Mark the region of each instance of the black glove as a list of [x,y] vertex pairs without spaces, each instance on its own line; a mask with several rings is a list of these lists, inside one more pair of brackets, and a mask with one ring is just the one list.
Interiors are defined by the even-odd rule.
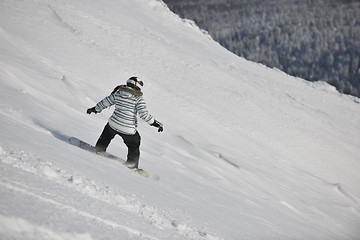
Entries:
[[156,120],[155,120],[153,124],[150,125],[153,126],[157,128],[158,128],[158,132],[163,132],[163,124],[159,122]]
[[89,114],[93,113],[97,114],[97,110],[96,112],[95,107],[87,109],[87,114]]

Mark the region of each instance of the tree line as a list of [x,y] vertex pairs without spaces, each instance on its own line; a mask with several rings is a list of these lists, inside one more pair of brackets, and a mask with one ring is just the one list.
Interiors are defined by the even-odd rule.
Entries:
[[354,0],[181,0],[164,0],[170,9],[184,18],[192,19],[202,28],[208,31],[211,36],[222,45],[236,54],[252,61],[259,62],[271,67],[276,67],[291,75],[296,76],[312,81],[325,81],[337,88],[340,92],[360,97],[360,0]]

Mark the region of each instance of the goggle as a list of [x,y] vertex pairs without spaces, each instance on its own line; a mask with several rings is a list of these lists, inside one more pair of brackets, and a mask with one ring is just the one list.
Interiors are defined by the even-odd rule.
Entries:
[[143,86],[144,85],[142,81],[140,79],[140,81],[136,78],[138,77],[132,77],[129,79],[133,80],[141,86]]

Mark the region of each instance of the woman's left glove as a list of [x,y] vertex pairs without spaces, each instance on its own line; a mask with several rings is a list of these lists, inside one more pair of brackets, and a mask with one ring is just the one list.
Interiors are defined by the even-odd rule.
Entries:
[[160,122],[156,120],[155,120],[153,124],[150,125],[153,126],[157,128],[158,128],[158,132],[163,132],[163,124]]
[[97,110],[96,112],[95,107],[87,109],[87,114],[89,114],[93,113],[97,114]]

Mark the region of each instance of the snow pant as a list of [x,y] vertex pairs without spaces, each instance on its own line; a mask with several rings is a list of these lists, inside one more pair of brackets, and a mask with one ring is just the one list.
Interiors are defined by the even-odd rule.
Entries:
[[125,144],[128,148],[128,152],[127,159],[126,163],[136,168],[138,167],[140,155],[140,150],[139,150],[141,138],[138,132],[137,132],[133,135],[129,135],[118,132],[113,129],[109,126],[108,122],[104,128],[104,129],[95,146],[97,150],[102,151],[106,151],[107,148],[113,138],[117,135],[121,136]]

